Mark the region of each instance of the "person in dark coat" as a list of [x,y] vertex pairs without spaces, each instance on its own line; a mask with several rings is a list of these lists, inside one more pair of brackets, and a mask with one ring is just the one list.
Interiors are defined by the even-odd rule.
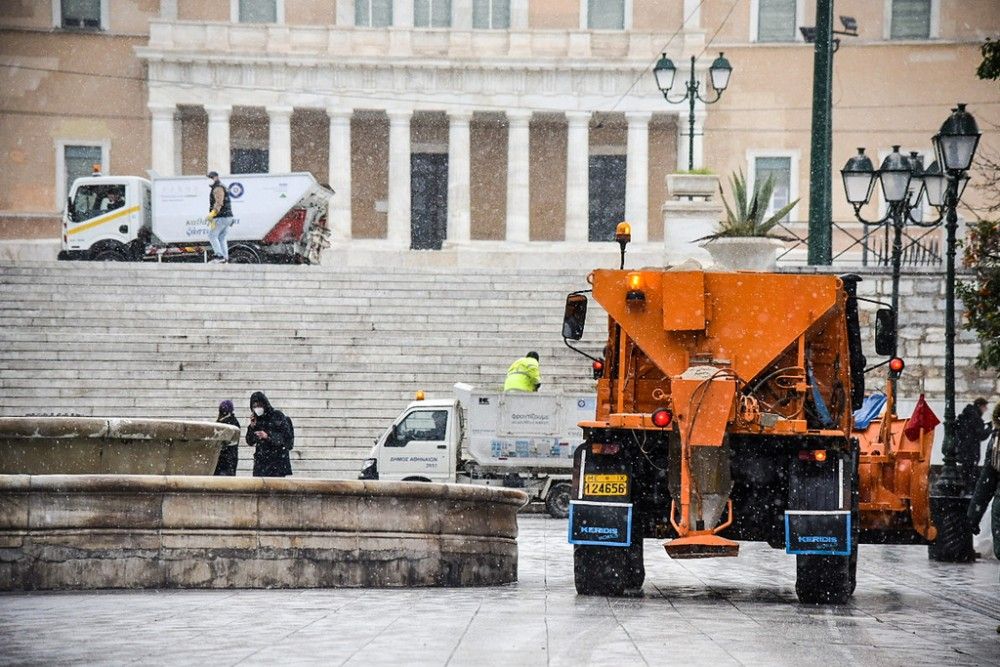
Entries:
[[[221,451],[214,475],[219,476],[235,476],[238,462],[238,447],[239,443],[237,439],[237,442],[223,447]],[[217,422],[234,426],[239,430],[240,424],[234,413],[234,403],[230,400],[224,400],[219,405],[219,411]]]
[[990,436],[992,428],[983,422],[983,416],[987,410],[987,401],[983,398],[978,398],[965,407],[955,423],[955,458],[960,467],[960,471],[967,490],[971,492],[976,482],[981,452],[981,442]]
[[284,477],[292,474],[288,452],[293,448],[294,434],[292,421],[280,411],[273,408],[264,393],[259,391],[252,394],[250,404],[252,414],[246,436],[247,444],[255,447],[253,472],[254,477]]

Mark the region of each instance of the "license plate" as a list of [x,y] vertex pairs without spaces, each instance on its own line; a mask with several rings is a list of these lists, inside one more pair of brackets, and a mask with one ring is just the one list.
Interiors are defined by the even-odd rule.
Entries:
[[627,474],[586,474],[584,478],[584,495],[589,496],[626,496],[628,489]]

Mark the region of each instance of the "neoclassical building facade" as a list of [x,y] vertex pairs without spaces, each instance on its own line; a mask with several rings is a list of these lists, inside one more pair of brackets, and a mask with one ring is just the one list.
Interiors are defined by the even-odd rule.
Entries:
[[[308,171],[335,190],[329,221],[335,241],[372,240],[391,248],[444,249],[487,241],[517,247],[536,242],[577,243],[608,240],[617,220],[629,220],[637,244],[662,240],[666,175],[688,165],[688,104],[665,101],[652,76],[653,63],[665,52],[678,67],[674,96],[681,94],[695,55],[695,77],[708,97],[706,69],[721,50],[733,65],[731,84],[717,104],[695,103],[692,162],[724,177],[741,169],[751,179],[774,177],[773,209],[799,199],[788,220],[803,227],[808,207],[812,50],[799,29],[814,23],[815,0],[133,0],[34,0],[0,4],[0,64],[8,74],[0,102],[0,151],[12,168],[0,175],[0,239],[58,238],[58,216],[70,181],[98,162],[107,174],[183,174]],[[835,59],[833,173],[862,145],[880,157],[893,144],[927,153],[931,137],[956,101],[964,101],[987,125],[1000,108],[997,86],[974,77],[982,39],[1000,33],[998,0],[839,0],[836,11],[857,19],[859,37],[843,37]],[[834,182],[834,219],[849,222],[854,217]],[[979,202],[975,179],[963,201]],[[998,140],[987,130],[983,146],[995,149]]]

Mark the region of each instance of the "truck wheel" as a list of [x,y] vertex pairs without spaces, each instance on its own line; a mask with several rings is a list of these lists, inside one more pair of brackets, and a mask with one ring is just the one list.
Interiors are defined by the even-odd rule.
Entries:
[[[845,604],[852,594],[852,578],[851,556],[798,555],[797,560],[796,592],[800,602],[808,604]],[[856,573],[856,558],[854,567]]]
[[551,486],[545,501],[546,510],[551,517],[558,519],[564,519],[568,517],[570,504],[571,486],[567,483],[559,483]]
[[626,592],[641,589],[645,578],[642,539],[636,539],[630,547],[607,547],[576,545],[574,549],[574,578],[577,594],[584,595],[623,596]]
[[932,560],[943,562],[970,562],[975,560],[972,533],[966,514],[969,498],[960,496],[942,496],[931,498],[932,517],[938,532],[935,541],[928,546],[928,557]]
[[246,264],[258,264],[262,262],[260,255],[255,249],[245,245],[239,245],[230,249],[229,254],[229,263]]
[[128,255],[124,248],[112,247],[106,247],[96,251],[93,255],[93,260],[98,261],[111,261],[122,262],[129,261]]

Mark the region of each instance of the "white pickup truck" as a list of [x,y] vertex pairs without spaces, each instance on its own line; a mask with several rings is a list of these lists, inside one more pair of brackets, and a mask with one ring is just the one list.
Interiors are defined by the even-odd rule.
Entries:
[[468,384],[454,384],[455,398],[422,400],[422,393],[403,410],[377,440],[361,470],[360,479],[463,483],[518,488],[527,492],[534,502],[543,502],[550,515],[559,519],[568,516],[573,453],[584,437],[577,423],[592,417],[595,411],[595,396],[547,393],[479,392]]
[[[62,248],[58,259],[111,261],[172,260],[205,261],[209,258],[208,221],[210,181],[202,176],[157,177],[151,181],[141,177],[100,175],[76,179],[71,187],[62,223]],[[317,263],[328,233],[325,226],[328,203],[334,192],[320,185],[310,173],[246,174],[223,176],[221,180],[228,190],[235,221],[228,233],[229,256],[232,263],[288,262]]]

